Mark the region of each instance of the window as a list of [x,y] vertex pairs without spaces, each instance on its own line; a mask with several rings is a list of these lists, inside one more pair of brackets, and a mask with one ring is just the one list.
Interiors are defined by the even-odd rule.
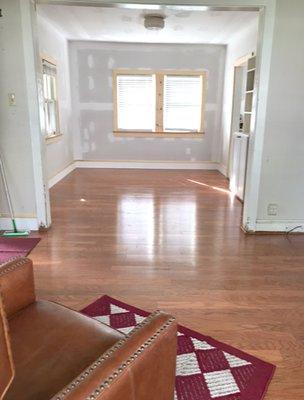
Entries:
[[119,75],[117,78],[117,124],[119,130],[134,130],[153,131],[155,126],[155,84],[153,75]]
[[202,92],[202,76],[175,76],[165,75],[164,80],[164,131],[186,131],[199,132],[201,125]]
[[178,137],[201,136],[204,132],[204,118],[206,83],[206,73],[202,71],[160,71],[156,72],[140,70],[118,70],[113,73],[114,130],[114,134],[118,136],[153,136]]
[[45,133],[46,138],[51,138],[59,135],[59,115],[58,111],[57,88],[57,68],[55,64],[45,59],[42,59],[43,79],[43,86],[44,108],[44,118],[43,125]]

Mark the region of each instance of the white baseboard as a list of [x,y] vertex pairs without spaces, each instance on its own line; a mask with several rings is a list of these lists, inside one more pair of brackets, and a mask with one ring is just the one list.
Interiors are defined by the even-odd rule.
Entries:
[[183,169],[188,170],[192,169],[203,170],[218,170],[219,163],[210,161],[204,162],[181,162],[159,161],[93,161],[77,160],[75,162],[76,168],[103,168],[142,169]]
[[217,162],[210,161],[202,162],[189,162],[191,161],[183,162],[159,161],[124,161],[120,160],[106,161],[96,161],[76,160],[54,176],[49,181],[49,188],[53,187],[54,185],[60,181],[76,168],[101,168],[108,169],[106,168],[121,169],[166,169],[175,170],[179,169],[184,170],[217,170],[226,176],[226,167],[221,164]]
[[49,180],[49,188],[53,187],[53,186],[65,177],[76,168],[75,163],[76,162],[73,162],[70,164],[61,171],[51,178]]
[[257,220],[256,224],[256,228],[255,232],[288,232],[292,230],[295,232],[300,233],[304,233],[304,220]]
[[226,177],[228,176],[227,166],[223,164],[219,163],[218,162],[217,170],[221,173]]
[[[15,218],[15,219],[18,231],[19,230],[35,231],[39,230],[39,226],[38,221],[36,218],[17,218],[19,217]],[[11,230],[13,229],[11,219],[7,217],[1,217],[0,220],[0,230]]]

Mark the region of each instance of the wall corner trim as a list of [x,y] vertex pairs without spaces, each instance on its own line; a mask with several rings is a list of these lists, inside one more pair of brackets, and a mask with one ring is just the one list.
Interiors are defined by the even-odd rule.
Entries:
[[226,177],[228,177],[228,172],[227,165],[221,164],[223,163],[218,163],[218,168],[216,169]]

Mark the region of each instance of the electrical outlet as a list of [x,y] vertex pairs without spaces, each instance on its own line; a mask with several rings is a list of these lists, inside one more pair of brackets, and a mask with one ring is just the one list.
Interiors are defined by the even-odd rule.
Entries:
[[277,216],[278,214],[278,205],[273,203],[269,203],[271,204],[268,204],[267,210],[267,214],[270,216]]

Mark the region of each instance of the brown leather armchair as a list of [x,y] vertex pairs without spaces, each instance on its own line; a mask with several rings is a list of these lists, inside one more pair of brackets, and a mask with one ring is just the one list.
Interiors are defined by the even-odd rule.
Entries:
[[176,346],[176,324],[173,318],[161,312],[154,312],[126,336],[115,330],[95,320],[63,306],[52,302],[36,300],[35,294],[32,263],[29,259],[23,258],[5,264],[0,267],[1,312],[0,327],[0,398],[7,400],[164,400],[173,400],[175,372]]

